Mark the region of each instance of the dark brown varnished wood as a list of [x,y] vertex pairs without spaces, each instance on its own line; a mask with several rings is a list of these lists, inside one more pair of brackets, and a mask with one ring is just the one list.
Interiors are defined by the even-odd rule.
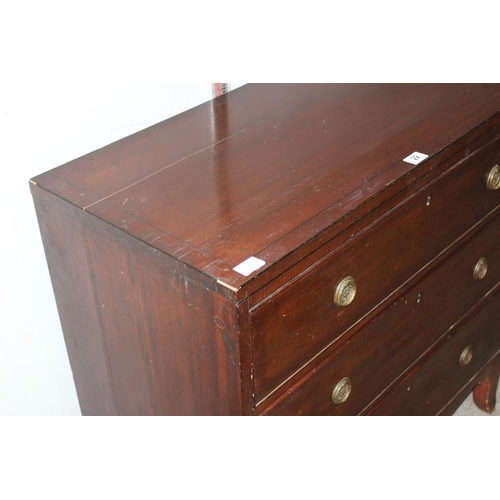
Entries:
[[[384,219],[353,241],[349,241],[323,263],[280,292],[255,307],[251,317],[254,342],[254,371],[256,398],[259,401],[319,352],[334,341],[350,327],[404,283],[467,230],[500,204],[500,191],[488,192],[485,180],[488,172],[498,160],[500,145],[496,141],[477,154],[466,160],[437,182],[430,185],[412,200],[389,213]],[[352,276],[356,280],[357,292],[354,302],[348,308],[338,307],[333,300],[335,288],[345,276]]]
[[[500,85],[346,85],[250,85],[32,179],[31,185],[83,414],[158,415],[340,414],[372,413],[386,407],[393,411],[420,412],[420,400],[402,398],[398,409],[398,388],[407,379],[436,369],[435,362],[475,320],[469,320],[491,297],[500,278],[499,221],[500,192],[485,189],[489,169],[500,160]],[[485,382],[496,347],[488,335],[476,334],[483,350],[471,379],[441,385],[429,412],[445,413],[479,382]],[[355,276],[359,290],[353,305],[340,309],[333,304],[334,286],[347,274]],[[354,389],[348,401],[332,412],[330,398],[334,379],[349,373]],[[265,260],[265,266],[245,277],[232,268],[252,255]],[[490,263],[486,278],[471,283],[471,266],[486,252]],[[402,160],[416,150],[430,156],[416,167]],[[497,316],[480,313],[490,330]]]
[[[499,113],[499,85],[326,85],[292,92],[283,87],[283,97],[277,99],[277,87],[269,85],[238,89],[223,101],[213,101],[172,122],[168,121],[55,170],[50,174],[99,201],[85,206],[86,210],[115,224],[136,220],[177,243],[176,257],[201,271],[238,289],[251,280],[234,272],[232,268],[252,255],[265,258],[267,268],[272,266],[317,234],[366,202],[374,204],[387,186],[416,168],[401,160],[416,150],[435,156],[450,144],[454,128],[460,123],[460,137]],[[233,118],[233,99],[244,99],[249,93],[253,102],[268,104],[249,114],[256,121]],[[34,180],[45,187],[44,175]],[[245,113],[237,107],[234,114],[239,117]],[[212,119],[225,113],[229,118]],[[283,248],[283,240],[291,242]]]
[[[413,372],[411,376],[403,381],[381,404],[371,411],[370,415],[434,415],[439,412],[441,408],[447,404],[450,396],[455,394],[481,371],[488,362],[493,359],[500,349],[500,338],[497,333],[497,326],[500,321],[500,296],[498,292],[480,312],[475,315],[466,325],[459,329],[450,332],[450,340]],[[465,366],[460,366],[459,361],[462,351],[469,346],[473,347],[473,355],[470,363]]]
[[[231,137],[261,122],[270,116],[298,103],[319,91],[324,92],[320,85],[291,84],[284,86],[257,86],[253,90],[253,99],[247,98],[245,89],[238,90],[185,112],[84,156],[51,171],[50,175],[87,194],[95,201],[107,198],[121,190],[125,189],[165,168],[178,163],[186,158],[209,149]],[[81,209],[91,204],[88,200],[74,201]],[[37,182],[45,186],[47,173],[37,177]]]
[[118,409],[103,336],[103,329],[94,291],[85,239],[79,212],[73,205],[64,203],[46,191],[31,185],[34,200],[56,301],[78,395],[82,415],[118,415]]
[[480,384],[491,376],[496,367],[500,365],[500,352],[487,364],[485,368],[481,371],[465,385],[463,387],[439,412],[438,415],[443,416],[449,416],[453,415],[468,396],[473,392],[474,388]]
[[238,334],[234,304],[213,291],[208,290],[197,274],[178,261],[133,247],[107,234],[107,227],[88,215],[83,217],[96,294],[102,320],[106,326],[104,334],[120,415],[233,415],[241,413]]
[[159,255],[143,244],[137,247],[117,239],[101,221],[77,211],[72,205],[60,208],[56,197],[32,185],[48,260],[83,415],[233,415],[241,413],[238,340],[234,308],[228,300],[211,290],[183,264],[164,255]]
[[[267,274],[271,275],[270,282],[258,288],[258,277],[250,282],[243,288],[237,291],[238,300],[248,296],[252,307],[312,266],[316,264],[329,255],[335,250],[406,200],[413,196],[472,153],[480,149],[496,137],[500,131],[499,127],[493,127],[483,134],[486,123],[474,130],[473,136],[478,137],[464,147],[465,136],[435,157],[426,161],[422,166],[422,170],[409,172],[405,177],[405,185],[403,189],[399,183],[390,184],[379,195],[380,204],[374,208],[368,202],[360,206],[301,246],[288,259],[278,262]],[[445,251],[436,258],[445,257]],[[291,261],[295,264],[291,267],[287,267]]]
[[[338,342],[329,349],[331,355],[306,375],[306,381],[295,390],[290,397],[283,397],[264,411],[273,415],[310,414],[356,415],[384,391],[435,344],[455,324],[500,283],[500,218],[497,218],[464,245],[414,287],[381,313],[367,326],[346,342]],[[345,376],[350,377],[353,387],[353,397],[341,405],[331,405],[331,395],[334,385]],[[471,275],[479,255],[487,256],[491,265],[484,279],[475,281]],[[436,315],[437,306],[441,312]],[[313,333],[315,329],[305,330]]]

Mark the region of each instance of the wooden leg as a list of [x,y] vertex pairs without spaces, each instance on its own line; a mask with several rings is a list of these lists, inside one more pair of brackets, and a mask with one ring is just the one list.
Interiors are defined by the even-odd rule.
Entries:
[[495,364],[491,365],[486,371],[484,380],[473,388],[473,398],[476,405],[482,410],[490,414],[495,410],[496,400],[496,395],[500,373],[500,363],[497,359]]

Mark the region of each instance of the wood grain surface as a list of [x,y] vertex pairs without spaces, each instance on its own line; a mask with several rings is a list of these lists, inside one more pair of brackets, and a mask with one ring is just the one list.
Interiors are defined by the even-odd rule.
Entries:
[[[487,366],[500,348],[497,337],[500,270],[500,190],[487,190],[486,179],[493,166],[500,163],[500,84],[250,84],[32,179],[31,188],[83,415],[112,415],[391,414],[451,412],[466,390],[473,391],[482,407],[491,410],[497,365]],[[357,281],[355,302],[345,308],[335,305],[333,298],[337,284],[348,275]],[[332,407],[332,386],[348,375],[352,380],[352,393],[346,403]],[[476,345],[471,367],[459,370],[455,361],[465,342]],[[244,276],[233,269],[252,256],[265,263]],[[474,281],[471,272],[480,256],[489,260],[486,278]],[[403,160],[415,151],[429,156],[417,165]]]
[[[457,331],[450,332],[450,339],[431,357],[385,399],[371,411],[369,415],[436,415],[446,404],[452,395],[456,394],[463,386],[468,384],[494,357],[500,351],[500,339],[497,326],[500,322],[500,294],[497,293],[480,312],[475,315],[467,324]],[[473,352],[471,362],[464,367],[458,363],[463,350],[470,346]],[[494,363],[493,368],[498,364]]]
[[[500,145],[497,140],[467,159],[405,204],[400,206],[360,236],[351,240],[302,277],[258,305],[251,312],[252,329],[254,333],[254,373],[257,402],[263,398],[281,382],[287,378],[384,300],[463,234],[500,205],[500,190],[490,192],[486,186],[486,176],[500,156]],[[333,298],[337,284],[348,275],[356,279],[357,291],[354,302],[346,308],[335,305]]]
[[[126,227],[134,235],[131,222],[168,241],[167,247],[158,244],[158,248],[237,290],[317,235],[366,203],[376,204],[381,192],[417,167],[401,161],[416,150],[429,155],[429,162],[452,142],[497,115],[500,110],[500,85],[367,84],[319,85],[270,85],[246,86],[187,112],[38,177],[33,180],[50,191],[55,179],[74,191],[71,202],[119,227]],[[267,264],[247,278],[232,269],[251,256],[262,258]]]
[[[266,412],[270,414],[315,414],[352,415],[360,412],[441,338],[451,326],[455,324],[496,287],[500,281],[500,217],[498,217],[458,249],[436,269],[409,291],[383,311],[363,329],[347,342],[337,343],[337,349],[333,348],[327,361],[312,370],[312,374],[306,375],[307,381],[282,402]],[[344,404],[336,406],[331,403],[331,393],[336,383],[346,376],[350,377],[353,387],[352,395]],[[478,259],[485,255],[491,264],[485,277],[481,280],[473,280],[473,269]],[[274,362],[278,367],[282,365],[281,357],[275,357]],[[311,335],[316,329],[303,329]]]

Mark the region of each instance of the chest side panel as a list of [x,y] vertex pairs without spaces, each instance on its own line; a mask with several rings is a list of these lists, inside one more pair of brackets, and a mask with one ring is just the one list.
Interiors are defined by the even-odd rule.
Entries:
[[179,262],[134,239],[32,184],[33,192],[54,290],[83,415],[233,415],[241,413],[241,396],[237,315],[235,303],[215,292],[206,282],[200,281],[199,273]]
[[200,282],[199,274],[180,262],[159,254],[149,247],[127,244],[127,238],[117,238],[108,233],[109,228],[92,217],[84,215],[84,225],[96,294],[120,414],[145,415],[233,415],[241,413],[239,351],[236,305]]
[[78,209],[64,202],[32,184],[31,187],[53,288],[81,409],[83,415],[117,415],[118,411],[102,329],[101,320],[94,291],[85,238]]

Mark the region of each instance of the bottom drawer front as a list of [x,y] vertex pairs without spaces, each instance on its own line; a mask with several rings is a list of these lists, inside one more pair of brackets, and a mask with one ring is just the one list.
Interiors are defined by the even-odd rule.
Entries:
[[411,376],[369,414],[376,415],[436,415],[488,362],[500,349],[500,295],[498,292],[494,298],[460,329],[451,334],[450,340],[441,348]]

